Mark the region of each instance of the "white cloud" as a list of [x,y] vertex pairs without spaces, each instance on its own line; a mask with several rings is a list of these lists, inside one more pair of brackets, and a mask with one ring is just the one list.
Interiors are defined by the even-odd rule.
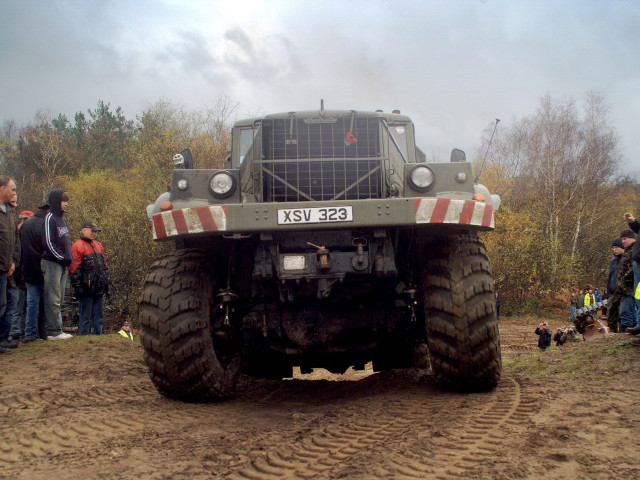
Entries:
[[397,108],[414,118],[419,144],[428,153],[447,159],[451,148],[462,147],[471,156],[479,144],[482,131],[497,117],[506,123],[533,113],[541,96],[582,98],[590,89],[603,93],[612,105],[611,116],[622,138],[621,147],[628,160],[627,169],[640,170],[640,147],[635,140],[640,114],[640,57],[637,53],[640,4],[632,0],[612,2],[574,0],[566,2],[510,1],[336,1],[141,1],[79,2],[71,0],[24,0],[20,2],[0,2],[0,17],[8,20],[0,31],[0,83],[4,90],[0,100],[0,119],[30,120],[40,107],[68,114],[94,107],[99,98],[118,106],[131,118],[162,97],[198,110],[223,93],[242,103],[240,110],[249,114],[318,108],[321,97],[328,108],[369,110]]

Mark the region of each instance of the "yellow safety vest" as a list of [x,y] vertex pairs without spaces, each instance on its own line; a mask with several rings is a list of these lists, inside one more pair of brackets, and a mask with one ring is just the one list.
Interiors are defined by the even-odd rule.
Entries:
[[634,296],[635,299],[640,300],[640,283],[639,283],[635,291]]
[[132,342],[133,340],[133,335],[131,331],[129,332],[127,332],[121,329],[119,332],[119,333],[122,337],[129,338]]
[[[594,305],[595,303],[595,295],[593,294],[585,294],[585,300],[584,305],[587,306],[593,303]],[[591,298],[592,297],[594,298]],[[594,301],[591,301],[592,300]]]

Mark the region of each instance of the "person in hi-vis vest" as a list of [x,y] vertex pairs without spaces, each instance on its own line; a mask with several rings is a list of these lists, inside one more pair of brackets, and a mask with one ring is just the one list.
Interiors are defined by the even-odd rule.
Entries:
[[120,331],[118,332],[121,336],[129,339],[133,342],[133,335],[130,329],[130,323],[126,321],[125,321],[122,326]]
[[589,288],[588,291],[589,292],[585,294],[584,306],[587,306],[596,303],[595,298],[595,296],[593,292],[593,288]]

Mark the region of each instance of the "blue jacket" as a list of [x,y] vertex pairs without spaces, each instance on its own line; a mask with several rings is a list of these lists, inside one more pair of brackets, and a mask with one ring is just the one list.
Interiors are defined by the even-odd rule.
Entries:
[[64,213],[61,209],[62,194],[65,191],[61,189],[54,189],[49,193],[48,202],[50,209],[44,220],[43,241],[43,254],[42,259],[58,263],[64,266],[69,266],[73,258],[72,256],[70,239],[68,226],[63,218]]
[[618,267],[618,265],[620,260],[620,256],[615,256],[610,260],[609,271],[609,275],[607,283],[607,289],[610,295],[615,292]]

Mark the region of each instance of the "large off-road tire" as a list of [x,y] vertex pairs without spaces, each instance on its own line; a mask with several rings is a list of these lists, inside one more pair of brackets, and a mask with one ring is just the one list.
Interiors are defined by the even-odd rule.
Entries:
[[223,311],[216,301],[219,284],[215,274],[215,268],[202,250],[186,249],[166,255],[155,262],[145,280],[140,303],[140,315],[142,327],[141,339],[144,349],[144,357],[151,379],[159,391],[168,397],[194,401],[216,400],[229,396],[232,392],[240,372],[240,348],[233,343],[233,332],[225,325]]
[[426,246],[423,265],[424,307],[427,330],[427,336],[432,370],[443,388],[464,391],[484,391],[495,387],[499,379],[501,368],[501,354],[491,265],[483,242],[476,235],[452,235],[437,239]]

